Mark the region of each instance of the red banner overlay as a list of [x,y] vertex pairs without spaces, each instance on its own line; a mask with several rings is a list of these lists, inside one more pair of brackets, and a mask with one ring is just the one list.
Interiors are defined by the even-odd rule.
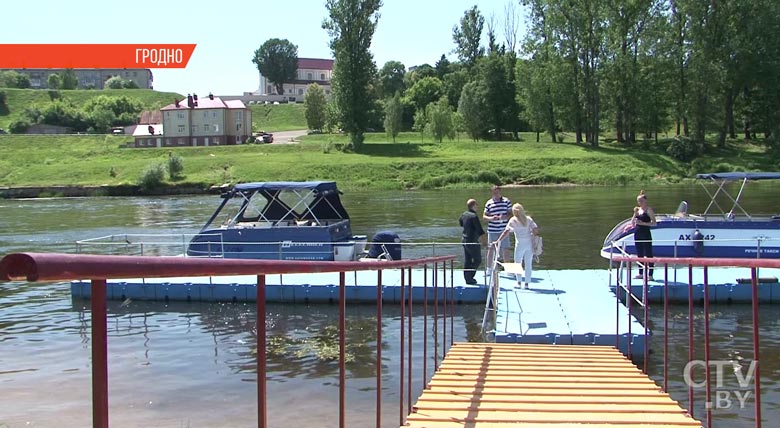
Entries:
[[45,69],[58,68],[185,68],[195,48],[196,44],[0,44],[0,68],[41,68]]

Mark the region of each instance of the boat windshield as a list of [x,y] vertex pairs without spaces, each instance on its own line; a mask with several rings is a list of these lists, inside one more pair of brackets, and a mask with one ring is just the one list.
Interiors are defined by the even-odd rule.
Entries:
[[688,212],[688,205],[687,201],[681,201],[675,213],[675,217],[681,218],[687,216]]

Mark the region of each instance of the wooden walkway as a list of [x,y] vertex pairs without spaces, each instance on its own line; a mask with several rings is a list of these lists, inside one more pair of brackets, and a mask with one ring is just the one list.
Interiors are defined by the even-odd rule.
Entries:
[[458,427],[481,428],[530,427],[552,428],[597,427],[701,427],[701,423],[688,416],[685,410],[665,393],[614,347],[475,343],[456,343],[450,350],[408,418],[408,427]]

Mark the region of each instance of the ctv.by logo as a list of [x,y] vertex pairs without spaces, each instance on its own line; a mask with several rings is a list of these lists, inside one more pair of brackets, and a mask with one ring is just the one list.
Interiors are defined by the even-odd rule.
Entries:
[[[749,388],[754,379],[755,370],[758,363],[757,361],[751,361],[746,374],[742,372],[742,365],[726,360],[714,360],[707,362],[700,360],[693,360],[688,362],[684,368],[684,381],[687,386],[694,388],[706,388],[706,379],[701,381],[695,381],[692,376],[692,370],[697,367],[706,368],[707,364],[715,367],[715,374],[714,383],[715,387],[714,394],[712,401],[705,403],[705,407],[713,409],[732,409],[736,405],[741,409],[745,409],[747,401],[753,393]],[[732,373],[740,388],[731,388],[725,387],[726,381],[731,376],[727,376],[725,368],[729,368],[728,372]],[[712,378],[710,384],[713,385]]]

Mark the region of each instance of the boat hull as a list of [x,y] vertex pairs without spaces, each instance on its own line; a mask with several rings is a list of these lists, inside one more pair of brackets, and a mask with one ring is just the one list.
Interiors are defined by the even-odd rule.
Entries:
[[[653,255],[657,257],[694,257],[717,258],[780,258],[780,221],[771,220],[761,221],[716,221],[708,220],[663,218],[658,220],[657,226],[652,228],[653,246]],[[601,256],[608,259],[614,256],[625,253],[635,255],[636,251],[633,235],[633,229],[630,229],[630,218],[616,227],[605,241],[601,251]]]

